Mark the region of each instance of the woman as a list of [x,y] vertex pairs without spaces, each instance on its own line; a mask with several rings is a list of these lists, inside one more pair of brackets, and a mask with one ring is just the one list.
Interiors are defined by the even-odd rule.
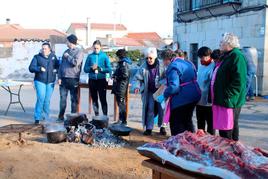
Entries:
[[144,131],[144,135],[151,135],[154,125],[154,117],[158,115],[158,125],[160,128],[160,134],[162,135],[166,135],[166,133],[165,129],[162,125],[163,121],[163,110],[160,103],[156,102],[153,97],[153,94],[158,90],[161,85],[161,84],[165,82],[164,77],[165,73],[164,72],[164,66],[162,62],[157,58],[157,52],[156,48],[148,48],[145,53],[146,59],[146,61],[141,67],[136,74],[133,79],[132,86],[133,87],[136,94],[140,92],[141,93],[143,106],[142,111],[142,122],[143,126],[146,130]]
[[192,63],[181,58],[176,57],[175,53],[171,51],[167,51],[164,55],[164,61],[171,61],[168,67],[166,72],[167,82],[167,87],[164,93],[164,99],[171,98],[170,105],[171,110],[170,123],[171,135],[176,135],[185,131],[189,131],[194,132],[194,128],[192,119],[193,111],[197,103],[200,99],[200,90],[198,84],[196,80],[197,77],[195,68]]
[[127,91],[129,84],[129,76],[130,78],[129,69],[129,65],[133,63],[132,62],[131,59],[127,57],[127,51],[124,49],[119,49],[116,53],[116,55],[119,59],[117,67],[114,74],[113,75],[113,84],[112,93],[115,94],[117,103],[119,108],[119,120],[121,123],[121,124],[125,125],[127,124],[126,117],[126,106],[125,99]]
[[[197,81],[201,90],[201,98],[196,107],[197,127],[202,130],[206,131],[212,135],[214,135],[215,131],[213,129],[212,120],[213,122],[212,112],[212,108],[210,94],[210,86],[212,75],[215,65],[212,58],[211,57],[211,53],[212,53],[211,49],[205,46],[204,46],[199,49],[198,50],[198,56],[200,59],[200,64],[197,75]],[[206,128],[207,125],[207,130]]]
[[93,108],[96,116],[100,115],[99,114],[99,109],[98,98],[100,98],[101,105],[102,107],[103,115],[107,115],[108,113],[108,109],[106,96],[106,92],[108,84],[106,80],[106,73],[111,73],[111,67],[109,58],[101,49],[101,42],[97,39],[93,44],[93,53],[88,55],[84,68],[84,72],[89,74],[89,88],[93,103]]
[[239,128],[238,121],[241,109],[241,107],[245,104],[246,94],[246,85],[247,67],[245,58],[239,49],[239,42],[238,37],[233,34],[229,33],[225,33],[221,41],[220,46],[223,55],[221,59],[222,61],[220,65],[215,69],[213,76],[211,85],[212,89],[213,109],[213,121],[214,129],[219,129],[220,136],[237,141],[239,140]]
[[29,71],[32,73],[35,73],[34,82],[34,87],[35,85],[37,99],[35,107],[34,114],[35,124],[39,124],[39,121],[45,119],[47,120],[49,118],[50,108],[50,101],[54,88],[54,84],[56,79],[56,75],[59,65],[58,61],[54,53],[52,53],[50,44],[46,42],[42,44],[42,49],[40,53],[34,56],[29,67]]

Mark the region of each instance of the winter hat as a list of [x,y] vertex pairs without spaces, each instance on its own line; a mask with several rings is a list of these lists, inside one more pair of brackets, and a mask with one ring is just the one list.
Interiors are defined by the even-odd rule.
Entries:
[[120,49],[116,52],[116,56],[121,59],[122,58],[128,57],[127,56],[127,51],[124,49]]
[[78,40],[76,36],[73,34],[72,34],[68,36],[67,39],[69,42],[76,45],[77,44],[77,40]]

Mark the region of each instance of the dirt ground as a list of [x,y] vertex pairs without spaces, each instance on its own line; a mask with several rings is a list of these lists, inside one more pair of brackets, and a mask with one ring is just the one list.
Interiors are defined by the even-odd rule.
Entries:
[[27,141],[23,144],[16,143],[19,134],[13,133],[0,134],[0,178],[12,178],[16,179],[25,178],[54,178],[111,178],[151,178],[151,171],[140,164],[145,158],[137,153],[136,148],[146,142],[150,141],[154,142],[165,139],[165,138],[155,133],[152,137],[148,138],[141,135],[141,131],[137,130],[133,131],[130,138],[128,137],[124,138],[129,141],[129,145],[123,148],[103,149],[105,148],[93,148],[83,144],[68,143],[54,144],[49,144],[45,142],[45,135],[41,134],[41,128],[29,131],[23,133],[22,137]]

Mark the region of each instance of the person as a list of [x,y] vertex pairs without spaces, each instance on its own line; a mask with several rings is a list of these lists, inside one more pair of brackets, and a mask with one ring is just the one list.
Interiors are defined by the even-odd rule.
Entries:
[[116,53],[116,55],[119,59],[117,67],[112,77],[113,79],[113,83],[112,94],[115,94],[117,103],[119,108],[119,121],[122,122],[120,123],[125,125],[127,124],[126,117],[126,104],[125,99],[129,84],[129,79],[130,75],[129,70],[129,65],[133,64],[132,63],[131,59],[127,57],[127,51],[124,49],[119,49]]
[[238,37],[231,33],[225,33],[222,38],[220,45],[221,51],[223,52],[223,56],[221,57],[222,63],[214,70],[211,83],[211,88],[213,104],[212,108],[213,110],[213,123],[214,129],[218,129],[220,136],[237,141],[239,140],[239,125],[238,121],[241,109],[241,107],[245,104],[246,94],[246,79],[247,69],[246,62],[245,58],[239,49],[239,41]]
[[247,75],[246,92],[247,92],[246,99],[248,101],[256,99],[254,97],[254,96],[252,83],[253,79],[256,74],[257,68],[256,70],[256,65],[254,63],[253,58],[257,59],[257,52],[256,48],[243,47],[242,51],[245,57],[247,64]]
[[[211,100],[210,93],[210,84],[212,76],[212,73],[214,69],[215,65],[212,58],[211,57],[212,50],[209,48],[205,46],[204,46],[199,49],[198,50],[197,54],[200,59],[200,65],[197,74],[197,81],[201,90],[201,98],[196,107],[197,128],[206,131],[212,135],[216,134],[214,133],[212,121],[213,123],[212,110]],[[206,128],[207,125],[207,130]]]
[[163,63],[157,58],[157,52],[156,48],[149,47],[151,48],[146,49],[145,53],[146,61],[140,68],[134,76],[132,83],[132,88],[134,88],[135,94],[141,93],[142,103],[143,103],[142,110],[142,124],[145,129],[143,135],[151,135],[154,125],[154,117],[158,115],[158,127],[160,127],[160,135],[166,135],[166,131],[164,126],[162,126],[163,122],[163,110],[160,103],[156,102],[153,97],[153,95],[165,81],[165,72]]
[[89,54],[86,60],[86,62],[84,68],[84,73],[88,73],[89,79],[89,90],[92,98],[93,104],[93,109],[96,116],[100,115],[99,114],[99,109],[98,98],[100,98],[100,100],[102,108],[103,115],[108,115],[108,109],[106,95],[108,84],[106,80],[106,74],[110,74],[111,72],[111,66],[109,58],[101,49],[101,43],[99,40],[95,40],[93,44],[93,53]]
[[34,84],[36,93],[37,100],[36,101],[34,113],[35,124],[39,124],[39,120],[45,119],[45,120],[49,119],[50,109],[50,101],[54,88],[57,73],[59,65],[59,61],[57,59],[55,55],[51,50],[51,45],[47,42],[46,42],[42,44],[42,49],[40,53],[34,56],[30,64],[29,69],[30,72],[35,74],[34,80]]
[[81,49],[77,46],[77,37],[72,34],[67,37],[67,46],[68,48],[64,53],[62,57],[62,61],[60,65],[58,79],[59,77],[60,93],[60,109],[59,113],[58,118],[59,121],[63,121],[66,108],[67,99],[68,93],[70,90],[71,102],[71,113],[76,113],[77,111],[78,99],[78,92],[79,80],[82,66],[83,58],[83,53]]
[[171,110],[169,123],[170,122],[171,135],[173,136],[183,132],[187,130],[188,131],[194,132],[194,127],[192,119],[193,111],[197,103],[200,99],[201,93],[196,79],[197,77],[195,66],[191,62],[175,56],[177,55],[172,51],[167,51],[164,55],[164,61],[171,61],[168,67],[166,72],[167,82],[167,87],[164,92],[163,96],[158,97],[160,102],[166,100],[170,97],[170,110]]

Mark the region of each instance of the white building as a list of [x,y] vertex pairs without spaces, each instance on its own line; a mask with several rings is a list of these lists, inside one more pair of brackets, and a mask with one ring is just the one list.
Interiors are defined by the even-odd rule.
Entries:
[[181,49],[186,50],[188,53],[191,60],[196,64],[198,63],[197,50],[202,46],[207,46],[213,49],[219,48],[219,44],[221,36],[224,32],[231,32],[237,35],[240,39],[241,48],[246,47],[254,47],[258,50],[257,71],[259,91],[261,95],[268,95],[268,30],[267,28],[268,18],[266,18],[268,10],[267,7],[267,0],[174,0],[174,29],[173,40],[180,43]]
[[127,29],[124,25],[120,24],[111,24],[97,23],[93,23],[87,22],[89,23],[72,23],[68,29],[67,32],[69,34],[75,34],[78,38],[78,43],[83,46],[88,47],[86,46],[91,46],[94,41],[99,38],[102,39],[111,37],[112,38],[120,38],[126,35],[127,35]]

